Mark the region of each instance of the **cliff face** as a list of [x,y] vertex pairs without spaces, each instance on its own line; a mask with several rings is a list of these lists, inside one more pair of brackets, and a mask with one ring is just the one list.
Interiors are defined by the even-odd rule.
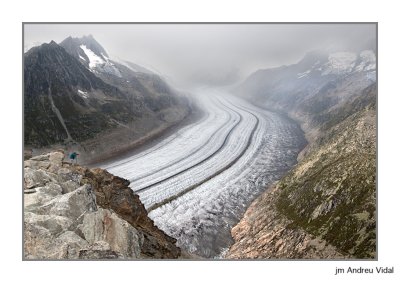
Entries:
[[318,76],[302,81],[303,93],[296,93],[294,89],[285,90],[291,95],[285,95],[276,91],[282,87],[290,88],[291,78],[268,87],[262,91],[258,88],[256,94],[260,97],[263,91],[271,96],[262,98],[265,106],[284,111],[299,122],[305,131],[309,144],[299,157],[299,163],[282,179],[264,193],[251,205],[238,225],[231,230],[235,242],[226,255],[229,258],[374,258],[376,251],[376,106],[377,87],[370,70],[360,72],[354,67],[350,73],[331,78],[323,82],[315,80]]
[[156,227],[139,199],[128,186],[129,181],[112,175],[106,171],[101,169],[90,170],[81,166],[63,163],[64,155],[61,151],[34,157],[24,162],[24,258],[29,259],[115,259],[122,258],[129,259],[152,258],[176,258],[180,256],[180,250],[175,244],[176,240],[170,237]]

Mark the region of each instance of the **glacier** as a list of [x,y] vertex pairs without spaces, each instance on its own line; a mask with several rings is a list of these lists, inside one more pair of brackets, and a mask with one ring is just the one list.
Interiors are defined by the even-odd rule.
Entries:
[[201,89],[194,94],[195,101],[205,114],[200,120],[179,130],[150,148],[131,156],[123,156],[111,162],[101,164],[102,168],[131,181],[130,187],[138,194],[156,225],[177,240],[177,245],[185,250],[203,257],[217,257],[233,242],[229,231],[239,220],[250,203],[271,184],[277,180],[295,164],[297,155],[305,144],[303,133],[296,123],[283,115],[257,107],[220,89]]

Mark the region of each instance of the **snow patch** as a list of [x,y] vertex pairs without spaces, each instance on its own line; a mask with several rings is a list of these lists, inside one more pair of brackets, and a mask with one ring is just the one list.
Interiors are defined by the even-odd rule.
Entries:
[[84,91],[78,89],[78,96],[79,94],[82,98],[87,99],[88,97],[88,93]]
[[[320,62],[321,64],[320,60],[316,61],[311,67],[312,68],[304,72],[302,72],[297,74],[298,79],[300,79],[304,77],[306,77],[313,71],[317,70],[321,71]],[[320,68],[317,68],[318,67]]]
[[85,46],[87,45],[80,45],[80,48],[84,51],[86,55],[89,59],[89,67],[92,68],[96,67],[97,65],[104,64],[105,62],[103,59],[98,56],[90,49]]
[[320,60],[318,60],[318,61],[314,63],[311,69],[313,69],[317,67],[320,63]]
[[298,73],[297,75],[298,79],[308,76],[308,75],[311,71],[312,70],[308,70],[302,73]]
[[372,82],[376,82],[376,71],[375,70],[367,72],[365,76],[367,80],[371,81]]
[[356,67],[355,71],[359,72],[366,71],[372,71],[376,69],[376,60],[375,53],[371,50],[365,50],[360,53],[360,60],[361,60],[360,64]]
[[93,51],[86,47],[86,45],[80,45],[80,48],[84,51],[86,55],[89,59],[89,68],[92,69],[96,68],[99,71],[114,75],[118,77],[122,77],[121,73],[109,59],[109,58],[102,53],[101,54],[102,58],[94,53]]
[[86,61],[86,59],[80,55],[79,54],[79,58],[85,61]]
[[322,75],[337,74],[335,75],[341,74],[345,74],[350,73],[353,69],[356,63],[357,58],[357,54],[350,52],[337,52],[329,55],[328,61],[324,66],[323,70]]
[[102,53],[101,52],[102,57],[107,61],[109,61],[109,58],[105,55]]

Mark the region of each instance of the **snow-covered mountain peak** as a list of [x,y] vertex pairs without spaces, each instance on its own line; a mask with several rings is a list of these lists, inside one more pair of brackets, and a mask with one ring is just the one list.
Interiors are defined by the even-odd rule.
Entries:
[[[105,61],[94,53],[91,49],[87,48],[87,46],[82,44],[80,47],[82,49],[89,60],[88,64],[91,69],[94,68],[100,64],[104,64],[105,62]],[[81,58],[86,61],[83,57]]]
[[109,59],[103,52],[100,52],[101,56],[98,56],[93,50],[89,49],[86,45],[82,44],[80,46],[81,50],[82,49],[89,61],[90,62],[87,62],[85,58],[81,56],[79,56],[80,59],[84,61],[84,63],[88,63],[88,65],[91,70],[96,70],[110,74],[111,74],[118,77],[122,77],[121,73],[115,65]]
[[376,57],[374,51],[370,50],[365,50],[359,53],[351,52],[338,52],[332,53],[328,55],[321,61],[321,57],[308,58],[308,60],[314,59],[316,63],[308,63],[303,70],[300,68],[297,74],[297,79],[303,79],[312,75],[323,76],[334,75],[338,76],[342,75],[346,75],[355,72],[365,72],[370,73],[376,70]]
[[[128,75],[125,73],[131,71],[138,74],[142,73],[149,74],[153,74],[155,73],[143,67],[130,62],[126,62],[110,57],[106,51],[92,35],[89,35],[78,38],[69,37],[62,41],[60,44],[67,52],[78,60],[82,64],[87,67],[88,70],[97,75],[102,74],[107,76],[111,75],[120,78]],[[132,73],[127,76],[137,76]]]
[[350,73],[353,69],[356,64],[356,63],[358,56],[356,53],[350,52],[338,52],[334,53],[331,53],[328,57],[328,62],[324,64],[323,68],[322,75],[337,74],[335,75]]
[[121,78],[121,74],[117,67],[112,62],[109,58],[107,53],[103,47],[90,35],[89,36],[84,36],[81,38],[75,38],[69,37],[64,40],[60,44],[66,51],[80,61],[84,65],[93,73],[105,73],[113,75]]

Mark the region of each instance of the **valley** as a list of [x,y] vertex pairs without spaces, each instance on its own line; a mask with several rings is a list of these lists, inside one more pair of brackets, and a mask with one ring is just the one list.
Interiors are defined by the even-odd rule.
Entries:
[[248,205],[272,182],[278,179],[295,164],[297,155],[305,144],[303,133],[295,123],[282,115],[255,107],[244,100],[217,89],[204,88],[196,92],[195,97],[198,105],[205,113],[202,119],[181,129],[152,147],[132,156],[127,155],[111,162],[96,165],[116,175],[129,180],[131,189],[138,194],[156,225],[168,234],[178,240],[177,245],[185,250],[203,257],[217,257],[233,242],[229,231],[239,220]]
[[[171,72],[161,73],[149,64],[138,65],[145,53],[140,48],[138,54],[129,49],[115,53],[128,56],[133,62],[125,61],[101,46],[91,34],[80,37],[68,36],[58,43],[52,40],[24,52],[24,202],[25,252],[29,259],[89,259],[93,258],[140,259],[148,258],[199,259],[315,259],[376,258],[376,222],[377,62],[375,41],[367,41],[356,48],[336,49],[304,49],[297,61],[286,60],[273,64],[275,56],[263,63],[264,51],[253,67],[249,57],[241,69],[230,64],[237,59],[220,60],[226,49],[221,49],[218,57],[210,61],[188,63],[186,56],[170,57],[176,50],[185,47],[174,43],[172,51],[165,53],[161,43],[151,45],[158,62]],[[125,46],[104,39],[115,51]],[[56,250],[63,244],[62,254]],[[212,52],[203,59],[212,59]]]

